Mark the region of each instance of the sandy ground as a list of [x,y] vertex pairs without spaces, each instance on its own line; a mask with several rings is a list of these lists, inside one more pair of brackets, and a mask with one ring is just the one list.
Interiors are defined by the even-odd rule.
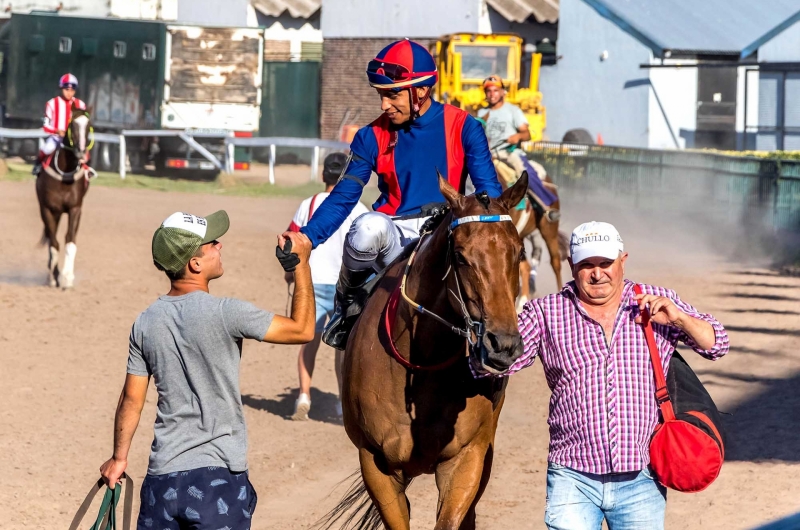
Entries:
[[[272,311],[283,312],[287,298],[281,270],[274,257],[274,234],[286,226],[299,200],[290,198],[258,199],[111,189],[94,187],[87,196],[78,244],[76,289],[68,293],[44,287],[46,250],[35,245],[42,233],[32,182],[0,182],[0,472],[0,527],[6,529],[65,528],[111,450],[113,414],[125,371],[129,328],[137,314],[168,288],[164,276],[153,268],[149,251],[151,232],[169,214],[178,209],[203,214],[225,207],[233,224],[224,241],[225,276],[211,285],[213,294],[244,298]],[[667,528],[686,529],[744,529],[800,510],[800,436],[800,402],[796,390],[800,384],[800,279],[779,277],[756,264],[726,259],[705,244],[719,232],[711,226],[678,226],[661,215],[635,216],[615,201],[583,201],[565,198],[564,226],[569,228],[592,217],[617,223],[630,253],[628,277],[674,288],[686,300],[719,317],[731,332],[731,355],[713,364],[693,355],[690,360],[726,415],[729,437],[728,460],[719,479],[705,492],[692,495],[669,493]],[[249,430],[251,475],[260,497],[253,529],[306,529],[336,503],[343,490],[335,486],[357,468],[356,453],[333,414],[336,395],[331,350],[323,346],[317,366],[310,423],[288,421],[295,397],[297,348],[250,342],[244,348],[241,387]],[[547,442],[546,416],[549,394],[539,363],[512,378],[497,437],[493,477],[478,509],[480,529],[543,528]],[[152,387],[130,455],[129,471],[138,486],[144,477],[152,431],[156,394]],[[412,485],[413,529],[431,528],[436,501],[433,479],[424,476]],[[540,294],[555,290],[552,271],[541,270]]]

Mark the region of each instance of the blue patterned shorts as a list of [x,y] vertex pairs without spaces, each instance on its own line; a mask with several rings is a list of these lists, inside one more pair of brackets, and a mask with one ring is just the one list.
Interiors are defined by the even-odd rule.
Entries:
[[141,506],[137,524],[137,530],[246,530],[251,528],[251,518],[257,503],[257,495],[249,480],[247,472],[235,473],[224,467],[208,467],[161,475],[147,475],[141,487]]

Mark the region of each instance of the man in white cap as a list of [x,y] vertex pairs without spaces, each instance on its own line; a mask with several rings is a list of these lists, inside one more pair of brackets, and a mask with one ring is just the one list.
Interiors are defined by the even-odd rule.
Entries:
[[530,366],[539,355],[551,392],[548,423],[550,428],[545,523],[550,530],[600,530],[604,518],[611,530],[630,528],[654,530],[664,529],[666,491],[649,472],[649,440],[658,422],[654,377],[639,314],[648,305],[663,366],[667,367],[677,342],[681,341],[704,357],[714,360],[728,353],[728,334],[717,320],[682,301],[673,290],[642,284],[643,295],[635,295],[632,281],[623,278],[627,256],[619,232],[609,223],[589,222],[578,226],[571,235],[569,260],[574,280],[568,283],[561,292],[528,302],[517,319],[526,351],[508,373]]
[[220,238],[230,227],[227,213],[221,210],[204,218],[179,211],[168,217],[153,234],[152,255],[155,266],[170,279],[171,289],[137,317],[130,334],[127,376],[115,415],[113,456],[99,468],[104,481],[113,489],[127,466],[128,452],[144,406],[149,380],[153,376],[158,393],[157,413],[147,475],[141,487],[141,503],[137,528],[250,529],[257,498],[247,473],[247,436],[239,385],[239,368],[244,338],[274,343],[293,344],[308,342],[314,336],[315,306],[309,261],[311,242],[301,233],[281,235],[276,255],[286,271],[294,270],[296,285],[291,317],[283,317],[258,308],[247,302],[231,298],[218,298],[209,294],[209,282],[223,275]]

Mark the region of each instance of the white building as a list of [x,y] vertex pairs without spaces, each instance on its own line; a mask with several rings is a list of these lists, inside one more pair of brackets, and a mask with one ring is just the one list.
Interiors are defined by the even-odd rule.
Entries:
[[[800,133],[800,76],[773,62],[800,59],[800,0],[770,0],[768,4],[749,0],[561,0],[556,66],[542,70],[540,84],[548,114],[547,137],[559,141],[567,131],[581,127],[610,145],[658,148],[707,147],[734,149],[754,147],[757,130],[760,148],[781,147],[784,134],[775,128],[792,125]],[[800,134],[790,139],[800,149]]]

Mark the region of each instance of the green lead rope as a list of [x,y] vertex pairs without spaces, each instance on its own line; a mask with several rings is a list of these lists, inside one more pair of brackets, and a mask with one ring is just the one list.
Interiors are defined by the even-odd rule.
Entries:
[[[121,494],[120,490],[122,486],[118,484],[114,489],[106,487],[103,499],[96,520],[89,530],[116,530],[116,510]],[[79,525],[90,507],[95,495],[105,486],[101,478],[92,487],[74,517],[68,530],[78,530]],[[123,504],[123,530],[130,530],[133,498],[133,480],[124,472],[122,476],[125,480],[125,498]]]

